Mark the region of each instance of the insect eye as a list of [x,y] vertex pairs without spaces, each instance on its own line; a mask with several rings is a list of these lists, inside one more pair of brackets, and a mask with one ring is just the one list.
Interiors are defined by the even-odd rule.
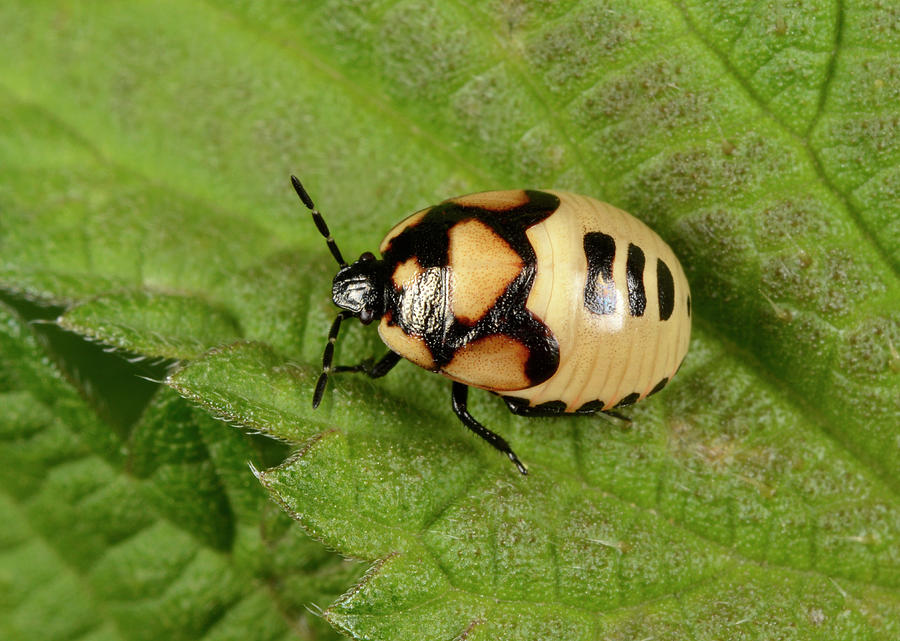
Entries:
[[373,253],[367,251],[362,254],[359,259],[361,261],[366,262],[375,260],[375,257]]
[[369,309],[363,309],[359,315],[359,319],[363,325],[367,325],[371,323],[374,317],[374,313]]

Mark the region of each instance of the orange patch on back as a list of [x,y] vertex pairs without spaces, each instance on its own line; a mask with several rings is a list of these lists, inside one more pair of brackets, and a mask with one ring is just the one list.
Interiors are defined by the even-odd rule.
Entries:
[[454,198],[447,201],[466,207],[476,207],[491,211],[501,212],[510,210],[528,203],[529,199],[524,190],[507,190],[505,191],[491,191],[466,195]]
[[452,227],[449,232],[449,262],[452,268],[452,312],[461,321],[472,325],[490,310],[509,285],[519,274],[524,266],[521,258],[512,247],[485,224],[476,220],[467,220]]
[[422,338],[407,334],[398,326],[389,324],[383,319],[378,328],[379,335],[390,349],[423,368],[431,370],[435,370],[435,363],[430,352]]
[[442,368],[441,372],[458,381],[492,391],[509,391],[527,388],[532,383],[525,373],[526,364],[530,356],[530,350],[522,343],[507,335],[495,334],[473,341],[458,350],[449,364]]
[[409,288],[413,285],[415,281],[424,271],[416,257],[411,257],[396,267],[392,275],[392,282],[397,289],[401,289],[405,287]]

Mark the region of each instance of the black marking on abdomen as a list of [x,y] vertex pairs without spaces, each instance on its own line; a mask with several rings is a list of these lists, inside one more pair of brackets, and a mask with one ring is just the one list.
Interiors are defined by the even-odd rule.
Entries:
[[648,397],[658,392],[664,388],[668,381],[668,377],[664,377],[666,378],[661,379],[648,394]]
[[562,401],[557,400],[553,401],[548,401],[532,407],[527,400],[515,397],[503,396],[505,402],[512,413],[520,416],[541,417],[557,416],[566,414],[566,404]]
[[643,316],[646,306],[646,298],[643,279],[643,274],[645,262],[645,257],[643,252],[640,248],[633,244],[629,244],[626,266],[626,278],[630,312],[632,316]]
[[689,294],[686,299],[687,313],[690,318],[691,315],[691,298]]
[[616,408],[625,406],[632,405],[638,401],[641,395],[637,392],[633,392],[622,399],[615,405]]
[[547,401],[536,406],[535,405],[535,409],[546,412],[551,413],[561,413],[565,411],[566,407],[565,402],[558,400],[553,401]]
[[671,272],[666,264],[662,259],[658,259],[657,264],[657,280],[659,311],[660,320],[664,321],[669,319],[674,309],[674,281]]
[[584,249],[587,260],[588,270],[584,294],[584,305],[590,311],[596,314],[613,314],[616,308],[617,296],[612,274],[616,248],[615,241],[611,236],[598,232],[589,232],[584,237]]
[[589,414],[598,412],[603,410],[605,403],[601,400],[594,400],[586,403],[579,407],[575,412],[582,414]]

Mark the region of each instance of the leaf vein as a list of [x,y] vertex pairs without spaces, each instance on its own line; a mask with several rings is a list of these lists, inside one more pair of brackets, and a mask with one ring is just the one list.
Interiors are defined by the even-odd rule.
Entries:
[[[823,184],[842,204],[862,236],[896,277],[900,277],[900,264],[892,258],[891,254],[878,238],[863,217],[862,212],[854,206],[850,198],[839,189],[823,167],[821,160],[808,139],[809,130],[802,135],[794,131],[761,97],[737,71],[728,59],[701,31],[694,22],[680,0],[669,0],[682,15],[688,28],[702,45],[713,54],[727,72],[746,94],[751,101],[803,149],[809,160],[816,175]],[[828,92],[833,83],[834,69],[838,52],[836,47],[827,69],[826,83],[820,91],[820,112],[813,121],[817,121],[821,112],[824,108]],[[836,43],[840,45],[843,29],[843,4],[839,1],[838,21],[836,32]]]

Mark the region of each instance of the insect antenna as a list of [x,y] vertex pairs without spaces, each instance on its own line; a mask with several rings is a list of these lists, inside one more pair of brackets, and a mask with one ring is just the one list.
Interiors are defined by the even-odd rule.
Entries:
[[327,384],[328,375],[333,371],[332,364],[334,353],[334,347],[340,328],[342,321],[353,314],[347,311],[341,311],[336,317],[329,332],[327,344],[323,354],[322,367],[322,371],[316,383],[312,404],[313,408],[317,408],[321,401]]
[[303,204],[309,209],[318,230],[325,239],[332,254],[341,268],[346,267],[347,264],[330,233],[329,229],[322,216],[315,206],[312,200],[298,178],[294,175],[291,175],[291,183]]

